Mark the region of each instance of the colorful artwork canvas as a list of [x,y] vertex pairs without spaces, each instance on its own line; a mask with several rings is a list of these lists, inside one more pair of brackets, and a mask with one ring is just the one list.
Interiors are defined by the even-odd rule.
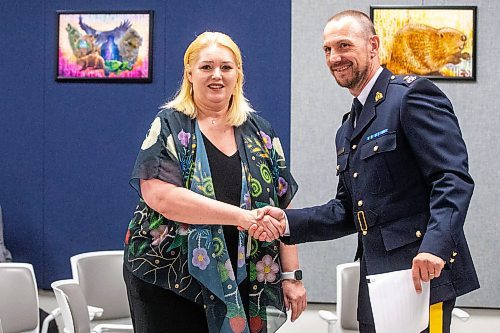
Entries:
[[131,12],[76,12],[60,11],[58,14],[57,81],[66,81],[137,82],[152,82],[152,29],[153,11]]
[[382,42],[380,51],[381,63],[394,73],[402,75],[415,74],[433,79],[464,80],[475,80],[476,76],[476,6],[415,6],[411,7],[377,6],[372,6],[370,13],[377,33],[380,37]]

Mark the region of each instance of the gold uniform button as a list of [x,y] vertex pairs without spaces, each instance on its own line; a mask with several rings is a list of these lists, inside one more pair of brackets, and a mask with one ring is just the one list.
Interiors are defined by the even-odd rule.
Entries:
[[147,232],[143,230],[142,232],[141,230],[141,234],[144,236],[147,235]]
[[341,170],[340,169],[340,165],[337,165],[336,168],[337,171]]
[[355,150],[357,147],[356,143],[355,145],[354,143],[351,148],[353,149],[351,150]]
[[449,261],[451,262],[449,263],[452,263],[456,260],[453,258],[452,257]]
[[209,296],[210,300],[214,300],[214,295],[211,295]]
[[358,172],[354,172],[353,177],[354,178],[356,179],[358,176],[359,175]]
[[453,250],[452,255],[453,257],[457,256],[458,253],[454,251]]
[[160,262],[159,258],[158,260],[157,258],[154,262],[156,263],[154,264],[159,264]]
[[379,150],[379,146],[377,145],[376,144],[373,148],[373,151],[376,152]]
[[391,80],[393,80],[397,77],[394,75],[393,75],[391,76]]
[[358,207],[361,207],[363,205],[363,201],[361,200],[359,200],[357,204],[358,204]]
[[421,238],[422,236],[422,234],[420,230],[417,230],[415,234],[417,238]]

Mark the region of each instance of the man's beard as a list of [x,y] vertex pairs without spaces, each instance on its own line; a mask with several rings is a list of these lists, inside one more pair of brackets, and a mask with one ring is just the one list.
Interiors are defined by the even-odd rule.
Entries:
[[359,70],[353,71],[353,75],[351,79],[341,81],[341,80],[334,75],[334,77],[339,86],[343,87],[344,88],[351,89],[357,87],[363,80],[367,75],[368,73],[368,66],[367,66],[361,70]]

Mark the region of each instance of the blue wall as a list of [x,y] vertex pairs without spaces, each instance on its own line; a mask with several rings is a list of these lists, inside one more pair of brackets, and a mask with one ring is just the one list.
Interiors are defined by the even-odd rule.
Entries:
[[[16,261],[33,263],[40,287],[48,288],[53,280],[70,277],[69,257],[79,252],[121,248],[126,228],[137,199],[128,182],[136,154],[159,105],[174,94],[181,80],[183,51],[196,35],[207,30],[222,31],[232,36],[243,52],[247,96],[255,108],[272,123],[282,139],[285,151],[289,153],[290,95],[291,6],[289,1],[183,0],[114,1],[80,0],[64,1],[44,0],[0,1],[0,31],[3,64],[0,79],[0,145],[1,151],[0,174],[0,202],[3,207],[6,243]],[[56,10],[125,10],[154,9],[153,66],[153,82],[148,84],[63,83],[55,81],[56,51]]]

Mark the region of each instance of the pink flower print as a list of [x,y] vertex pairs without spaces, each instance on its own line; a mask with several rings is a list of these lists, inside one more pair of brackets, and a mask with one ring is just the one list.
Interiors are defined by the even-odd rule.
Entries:
[[186,147],[188,146],[189,141],[191,134],[186,132],[184,132],[181,128],[181,130],[178,134],[178,138],[183,146]]
[[180,222],[177,230],[177,234],[184,236],[188,234],[189,230],[189,224],[181,223]]
[[262,259],[262,260],[257,262],[256,266],[257,274],[257,280],[260,282],[266,281],[267,282],[272,282],[276,280],[276,274],[279,270],[279,266],[275,263],[270,255],[265,255]]
[[152,241],[151,245],[156,246],[158,246],[168,235],[168,231],[166,226],[165,225],[161,225],[156,229],[154,229],[150,231],[150,235],[152,236]]
[[265,132],[261,131],[260,130],[260,134],[267,149],[271,149],[273,147],[271,138]]
[[224,265],[227,271],[228,275],[229,278],[234,281],[235,279],[235,275],[233,269],[231,265],[231,263],[230,259],[227,259]]
[[210,259],[205,248],[194,248],[193,253],[192,264],[204,271],[210,262]]
[[282,196],[286,193],[288,188],[288,184],[283,177],[279,177],[278,182],[278,196]]
[[238,254],[237,265],[238,267],[242,267],[244,266],[246,261],[245,260],[245,247],[243,246],[238,246]]

